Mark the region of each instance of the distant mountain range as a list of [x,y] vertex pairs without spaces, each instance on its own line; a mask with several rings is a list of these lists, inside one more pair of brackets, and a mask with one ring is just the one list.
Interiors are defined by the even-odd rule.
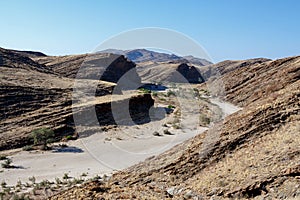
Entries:
[[153,51],[145,49],[122,50],[117,49],[105,49],[107,50],[99,51],[101,53],[110,53],[122,55],[126,56],[129,59],[136,63],[151,61],[154,62],[171,62],[190,63],[196,65],[203,66],[208,65],[213,63],[203,58],[198,58],[190,55],[181,57],[174,54],[170,54]]

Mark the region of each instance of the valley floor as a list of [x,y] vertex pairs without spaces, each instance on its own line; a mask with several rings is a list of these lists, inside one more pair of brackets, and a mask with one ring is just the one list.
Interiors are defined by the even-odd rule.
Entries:
[[[163,134],[164,126],[173,116],[172,114],[159,121],[153,121],[147,124],[131,126],[132,127],[120,127],[96,134],[90,136],[66,143],[68,147],[58,147],[53,151],[33,151],[29,152],[20,150],[11,152],[11,156],[14,166],[19,166],[19,168],[5,169],[1,174],[1,182],[5,181],[9,185],[15,185],[19,180],[23,183],[28,182],[29,177],[35,177],[37,182],[45,180],[55,181],[55,178],[62,178],[66,172],[71,177],[77,178],[84,174],[85,178],[91,178],[100,175],[109,175],[115,171],[123,169],[155,156],[188,139],[207,130],[205,127],[191,128],[188,126],[184,126],[179,129],[169,128],[171,134]],[[237,111],[240,109],[226,102],[221,102],[217,100],[212,100],[212,102],[221,108],[225,116]],[[193,123],[193,116],[191,115],[186,121]],[[158,136],[153,134],[155,132],[161,133]]]

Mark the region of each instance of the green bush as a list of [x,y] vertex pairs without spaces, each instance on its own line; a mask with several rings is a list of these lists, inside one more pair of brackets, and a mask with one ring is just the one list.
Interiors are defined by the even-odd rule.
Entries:
[[41,128],[32,131],[32,136],[34,140],[34,145],[43,145],[43,149],[45,150],[48,149],[47,144],[52,141],[53,141],[55,135],[53,130],[49,128]]
[[174,109],[175,107],[176,106],[170,105],[168,105],[168,109]]
[[152,91],[144,88],[139,88],[138,90],[143,93],[148,94],[152,93],[150,92]]
[[72,135],[67,135],[66,138],[68,140],[72,140],[73,139]]

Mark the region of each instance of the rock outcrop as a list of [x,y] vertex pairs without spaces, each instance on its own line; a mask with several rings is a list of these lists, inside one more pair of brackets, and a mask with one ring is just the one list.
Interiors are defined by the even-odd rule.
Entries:
[[177,71],[189,82],[187,83],[203,83],[204,81],[204,80],[200,73],[194,66],[190,66],[185,63],[183,63],[178,66],[176,70]]
[[[0,150],[9,149],[23,146],[32,143],[30,135],[32,130],[43,127],[48,127],[54,130],[58,140],[63,136],[73,134],[76,130],[73,116],[74,112],[84,112],[91,107],[96,107],[96,114],[98,118],[98,126],[116,125],[111,110],[111,103],[119,101],[124,102],[129,104],[128,110],[132,119],[136,123],[144,123],[147,119],[149,109],[153,104],[153,99],[147,94],[137,94],[130,96],[123,96],[119,90],[119,100],[114,100],[111,95],[117,84],[106,81],[113,81],[117,82],[120,77],[130,71],[133,76],[129,76],[128,80],[135,82],[139,82],[140,80],[135,71],[135,64],[126,60],[123,56],[115,55],[90,55],[86,59],[87,55],[58,57],[43,57],[37,56],[33,58],[26,57],[23,52],[0,49],[0,77]],[[84,98],[87,96],[95,96],[97,101],[89,103],[88,99],[73,98],[73,90],[75,79],[68,77],[67,68],[69,65],[71,72],[70,77],[74,77],[83,61],[85,61],[86,70],[91,74],[83,79],[76,79],[76,89],[84,94],[86,90],[92,93],[83,95]],[[105,81],[100,81],[92,77],[94,72],[92,68],[99,63],[109,64],[102,77]],[[72,103],[81,109],[77,111],[72,110]],[[94,90],[89,90],[92,85],[96,86]],[[62,69],[66,71],[59,71]]]
[[155,83],[159,82],[166,83],[202,83],[205,81],[200,72],[200,70],[193,66],[186,63],[168,62],[155,63],[153,62],[145,62],[143,63],[138,63],[137,70],[138,73],[144,82]]
[[104,53],[97,53],[95,54],[88,54],[82,55],[68,56],[54,57],[56,56],[39,57],[35,58],[35,61],[46,66],[58,74],[65,77],[71,78],[100,80],[117,83],[125,74],[129,73],[129,76],[127,76],[128,81],[132,82],[138,85],[142,82],[135,70],[135,63],[128,60],[123,56],[119,55]]

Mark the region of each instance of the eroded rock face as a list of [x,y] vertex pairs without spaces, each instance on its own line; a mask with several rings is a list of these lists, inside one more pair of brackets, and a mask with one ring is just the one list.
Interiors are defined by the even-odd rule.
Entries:
[[188,64],[184,63],[178,66],[176,70],[177,71],[189,82],[187,83],[203,83],[204,81],[204,80],[202,76],[198,70],[193,66],[189,66]]
[[[33,59],[25,56],[24,52],[13,51],[4,49],[0,49],[0,113],[0,150],[9,149],[23,146],[32,143],[29,137],[32,130],[43,127],[48,127],[54,130],[58,139],[65,135],[72,135],[76,130],[73,115],[72,104],[78,103],[81,111],[85,109],[85,105],[79,105],[86,99],[73,99],[73,95],[74,79],[69,77],[75,77],[79,68],[84,60],[87,62],[86,67],[88,74],[82,74],[93,78],[95,70],[99,64],[108,64],[108,67],[101,77],[106,81],[99,81],[96,79],[79,79],[77,86],[80,92],[87,90],[91,94],[84,94],[99,98],[109,99],[104,101],[101,100],[88,105],[97,109],[98,126],[112,125],[116,124],[111,112],[111,101],[109,97],[117,85],[108,81],[116,81],[130,70],[132,76],[124,80],[132,81],[136,85],[140,80],[135,71],[135,67],[134,63],[128,61],[122,56],[118,56],[109,54],[105,55],[92,55],[86,60],[87,55],[56,57],[50,57],[39,54],[35,55]],[[138,122],[147,121],[148,111],[153,104],[153,99],[148,95],[144,94],[136,95],[132,97],[123,97],[120,92],[121,101],[126,102],[130,105],[128,110],[134,122]],[[91,85],[95,86],[95,90],[90,90]]]
[[[109,125],[126,125],[141,124],[146,123],[150,121],[149,113],[149,109],[154,105],[154,101],[150,94],[137,94],[135,95],[121,96],[116,99],[112,96],[110,97],[108,96],[104,98],[96,98],[95,102],[80,105],[75,105],[75,109],[73,106],[73,113],[78,121],[78,125],[83,126],[91,126],[98,125],[102,126]],[[97,118],[93,118],[94,113],[96,114]]]

